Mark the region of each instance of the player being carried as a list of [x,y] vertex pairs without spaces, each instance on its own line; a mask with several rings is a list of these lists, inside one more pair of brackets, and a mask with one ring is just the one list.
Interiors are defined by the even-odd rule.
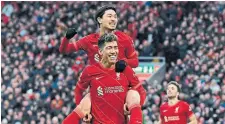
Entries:
[[[99,63],[93,64],[86,67],[81,74],[80,78],[75,88],[80,90],[78,95],[82,96],[81,95],[90,85],[90,95],[92,107],[91,108],[91,113],[93,117],[93,123],[96,124],[102,123],[103,124],[125,124],[124,108],[123,110],[124,104],[126,102],[129,108],[131,115],[129,124],[142,124],[142,114],[140,102],[140,97],[138,92],[128,93],[130,92],[129,87],[137,89],[141,89],[145,93],[142,85],[139,85],[139,81],[131,67],[127,66],[123,72],[120,72],[117,59],[119,54],[116,34],[108,33],[100,37],[98,44],[100,57],[101,59]],[[79,120],[79,116],[83,116],[82,113],[77,112],[77,106],[74,111],[65,119],[63,123],[70,124],[77,124]]]
[[160,107],[160,120],[159,124],[187,124],[188,120],[189,118],[190,122],[188,124],[197,124],[197,120],[196,117],[192,111],[191,107],[190,106],[187,102],[179,100],[178,101],[178,96],[180,92],[181,91],[178,83],[174,81],[170,81],[167,87],[167,92],[168,102],[163,103]]
[[63,39],[60,46],[59,51],[62,53],[68,53],[75,52],[79,50],[83,50],[87,52],[89,63],[93,64],[99,61],[98,45],[98,40],[101,35],[112,32],[113,33],[118,37],[118,47],[120,52],[119,53],[119,60],[124,60],[127,64],[133,68],[136,68],[138,65],[138,59],[133,43],[132,39],[126,34],[120,31],[116,30],[115,31],[117,24],[118,20],[116,12],[116,9],[112,6],[103,6],[98,10],[96,14],[95,19],[98,24],[99,28],[99,32],[88,35],[75,42],[69,44],[69,40],[76,34],[77,34],[76,29],[72,28],[68,29],[66,35]]
[[[99,27],[99,31],[100,32],[91,34],[73,43],[69,43],[69,40],[76,34],[76,30],[74,29],[68,29],[67,34],[66,32],[66,37],[64,37],[59,49],[61,53],[69,53],[74,52],[80,50],[85,50],[87,53],[89,62],[91,65],[96,63],[100,59],[101,59],[98,52],[98,41],[99,37],[108,32],[112,32],[113,33],[117,36],[118,40],[118,47],[119,51],[118,58],[119,60],[117,66],[118,64],[118,70],[122,72],[126,67],[128,65],[133,68],[137,67],[138,65],[138,58],[135,50],[134,47],[132,39],[129,36],[122,32],[115,30],[117,25],[118,20],[115,7],[109,6],[102,6],[97,12],[95,18],[98,23]],[[83,113],[78,117],[83,118],[85,117],[82,115],[86,115],[90,113],[91,103],[89,94],[88,94],[83,98],[83,100],[81,95],[75,95],[75,99],[77,106],[78,104],[76,111],[79,113]],[[144,90],[139,88],[137,90],[141,98],[141,105],[143,105],[145,98],[145,92]],[[136,94],[136,90],[129,90],[131,91],[127,93],[129,94]],[[76,87],[75,94],[79,94],[80,90],[81,89],[77,88]]]

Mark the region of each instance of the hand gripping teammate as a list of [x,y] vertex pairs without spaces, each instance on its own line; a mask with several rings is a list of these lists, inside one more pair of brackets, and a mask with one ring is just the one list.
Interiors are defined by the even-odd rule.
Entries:
[[[93,123],[96,124],[102,123],[107,124],[125,124],[124,107],[124,103],[126,103],[131,113],[129,124],[142,124],[142,116],[141,105],[144,99],[145,99],[146,93],[144,89],[140,84],[131,67],[127,66],[123,72],[118,68],[119,64],[117,60],[119,51],[118,48],[117,39],[116,35],[110,33],[108,34],[104,34],[99,40],[98,44],[100,57],[101,57],[101,61],[98,63],[89,66],[84,69],[76,86],[76,90],[79,90],[76,95],[82,96],[82,94],[90,85],[90,95],[92,107],[91,108],[91,113],[93,117]],[[69,115],[67,117],[63,122],[65,124],[77,124],[81,116],[85,116],[81,110],[83,106],[81,105],[75,108],[73,112]],[[129,90],[130,86],[132,90]]]

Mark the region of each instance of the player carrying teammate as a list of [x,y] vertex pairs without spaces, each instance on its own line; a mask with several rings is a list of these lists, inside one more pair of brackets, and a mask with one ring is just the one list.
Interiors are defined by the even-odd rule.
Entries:
[[[120,73],[114,70],[118,70],[117,65],[118,64],[117,59],[119,53],[118,48],[117,39],[116,35],[110,33],[108,34],[104,34],[99,40],[98,44],[100,57],[101,57],[101,61],[98,63],[89,66],[84,69],[78,82],[75,88],[81,90],[78,95],[82,95],[82,92],[90,86],[90,91],[91,103],[92,105],[91,110],[93,118],[93,123],[96,124],[102,123],[103,124],[124,124],[125,122],[124,110],[123,109],[125,101],[128,105],[131,115],[129,124],[142,124],[142,115],[140,103],[140,99],[136,103],[137,98],[141,98],[137,92],[137,97],[133,98],[131,94],[127,94],[129,87],[133,88],[136,87],[135,89],[139,88],[143,89],[142,85],[138,85],[139,83],[138,79],[135,75],[131,67],[127,66],[124,71]],[[65,124],[74,123],[78,123],[74,118],[80,114],[75,109],[64,121]]]
[[178,83],[174,81],[170,81],[167,87],[167,92],[168,102],[163,103],[160,107],[160,124],[187,124],[188,120],[189,118],[190,122],[188,124],[197,124],[197,120],[196,117],[192,111],[192,110],[188,103],[180,100],[178,100],[178,96],[180,92],[180,88]]
[[[91,65],[92,64],[97,63],[99,59],[98,46],[98,41],[99,37],[105,33],[110,32],[114,33],[118,38],[118,46],[119,52],[118,59],[121,61],[118,61],[118,69],[121,73],[126,67],[127,64],[133,68],[134,68],[138,66],[138,58],[136,52],[134,48],[132,39],[129,36],[122,32],[118,31],[115,30],[118,21],[117,17],[116,10],[114,7],[110,6],[105,6],[98,10],[98,11],[95,18],[98,23],[99,27],[99,31],[100,32],[91,34],[79,40],[74,43],[69,43],[69,39],[70,39],[76,34],[76,30],[74,29],[69,29],[66,34],[66,37],[64,37],[62,42],[60,46],[60,52],[63,53],[68,53],[77,51],[82,49],[86,51],[88,55],[88,59]],[[83,96],[77,95],[75,95],[76,99],[77,108],[79,108],[78,114],[79,113],[83,113],[79,115],[81,119],[85,116],[82,115],[86,115],[90,113],[91,103],[89,94],[87,94],[81,101],[82,97]],[[139,93],[141,97],[141,105],[143,104],[145,99],[145,94],[146,96],[144,89],[139,89],[138,92]],[[136,92],[135,90],[131,90],[127,93],[129,94],[133,94],[135,96]],[[75,94],[79,94],[79,89],[75,89]]]

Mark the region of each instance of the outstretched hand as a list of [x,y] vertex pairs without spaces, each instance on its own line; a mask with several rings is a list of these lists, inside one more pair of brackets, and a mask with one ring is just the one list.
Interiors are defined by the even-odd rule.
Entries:
[[66,33],[66,38],[68,39],[72,39],[70,38],[74,37],[75,34],[76,36],[77,32],[75,28],[69,28]]

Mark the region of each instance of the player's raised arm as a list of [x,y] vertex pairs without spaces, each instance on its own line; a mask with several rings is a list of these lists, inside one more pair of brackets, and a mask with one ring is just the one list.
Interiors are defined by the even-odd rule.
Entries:
[[[140,96],[140,101],[141,105],[143,105],[146,98],[146,92],[142,85],[139,81],[137,77],[134,72],[130,66],[127,66],[124,71],[123,73],[125,74],[130,84],[130,87],[134,90],[138,91],[138,92]],[[116,66],[117,68],[117,65]]]
[[71,42],[71,43],[69,42],[71,38],[75,36],[77,33],[75,28],[69,28],[66,33],[66,35],[63,39],[60,45],[59,51],[61,52],[59,53],[69,54],[67,53],[75,52],[82,49],[85,50],[88,48],[88,43],[87,45],[88,37],[81,38],[81,39],[75,42]]
[[60,45],[59,51],[61,52],[59,53],[69,53],[75,51],[77,51],[77,49],[73,43],[69,43],[69,40],[77,34],[76,29],[72,28],[69,28],[66,33],[66,35],[63,39]]
[[133,68],[139,67],[138,66],[139,61],[137,56],[136,53],[131,57],[126,59],[124,59],[127,63],[127,64]]
[[126,57],[126,59],[124,59],[130,67],[134,68],[138,67],[139,62],[137,54],[135,49],[134,46],[133,40],[129,37],[129,38],[127,42],[127,48],[125,52],[126,52],[127,59]]

